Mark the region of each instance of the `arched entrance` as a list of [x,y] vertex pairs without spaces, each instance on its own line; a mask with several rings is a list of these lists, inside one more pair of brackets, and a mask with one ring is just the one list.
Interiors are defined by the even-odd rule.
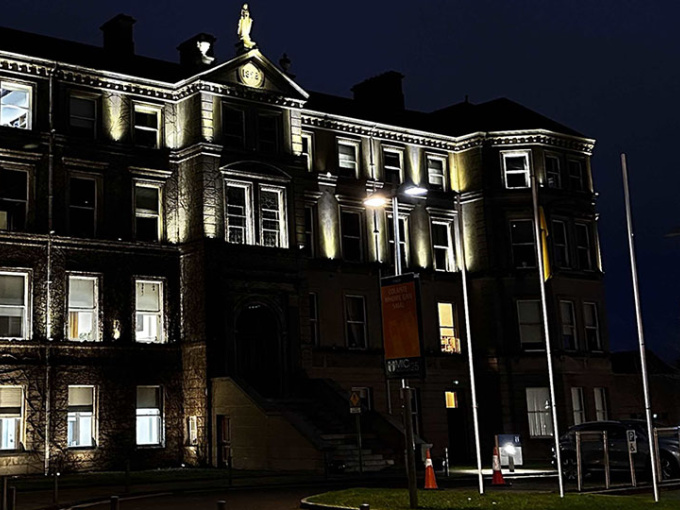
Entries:
[[280,324],[274,311],[267,305],[260,303],[253,303],[245,306],[240,312],[236,321],[235,335],[236,341],[236,372],[237,376],[265,397],[276,397],[282,395],[283,362]]

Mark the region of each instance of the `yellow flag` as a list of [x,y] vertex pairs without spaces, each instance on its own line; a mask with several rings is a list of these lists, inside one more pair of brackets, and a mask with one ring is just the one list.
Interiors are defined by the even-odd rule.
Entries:
[[541,249],[543,265],[543,271],[544,281],[547,281],[551,276],[550,260],[548,250],[548,244],[547,239],[549,235],[548,228],[543,207],[539,207],[539,220],[541,244]]

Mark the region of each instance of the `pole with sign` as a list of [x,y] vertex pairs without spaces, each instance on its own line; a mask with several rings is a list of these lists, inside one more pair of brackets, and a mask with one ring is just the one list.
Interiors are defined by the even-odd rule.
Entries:
[[363,473],[363,460],[362,443],[361,420],[361,397],[358,391],[352,391],[350,398],[350,414],[354,414],[356,418],[357,440],[358,453],[359,469],[360,473]]

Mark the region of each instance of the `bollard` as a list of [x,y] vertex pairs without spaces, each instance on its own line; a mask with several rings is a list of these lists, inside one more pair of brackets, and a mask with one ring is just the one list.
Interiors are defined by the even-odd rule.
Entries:
[[119,497],[117,496],[111,496],[110,499],[110,510],[119,510]]
[[7,503],[7,510],[15,510],[16,508],[16,487],[13,486],[9,488]]
[[515,467],[514,456],[510,455],[508,457],[508,462],[509,472],[514,473],[515,471]]
[[365,503],[360,505],[359,510],[370,510],[370,505],[367,503]]
[[226,510],[226,501],[222,500],[218,500],[220,501],[217,501],[217,510]]
[[58,478],[59,474],[58,472],[54,472],[53,479],[53,503],[58,505],[59,493]]

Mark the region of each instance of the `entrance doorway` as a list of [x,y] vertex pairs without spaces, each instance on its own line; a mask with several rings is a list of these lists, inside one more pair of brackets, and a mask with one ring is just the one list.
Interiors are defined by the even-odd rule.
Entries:
[[469,428],[467,417],[467,413],[469,409],[465,404],[466,397],[462,391],[447,391],[445,395],[448,427],[449,451],[449,462],[451,466],[458,466],[471,464],[472,458],[469,439],[468,438]]

